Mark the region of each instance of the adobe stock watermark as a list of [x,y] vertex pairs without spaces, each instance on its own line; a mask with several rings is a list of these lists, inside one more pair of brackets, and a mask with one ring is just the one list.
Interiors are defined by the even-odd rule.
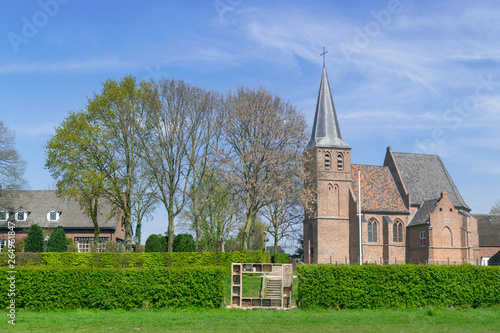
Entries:
[[157,82],[161,80],[160,79],[167,77],[169,74],[168,72],[162,72],[160,69],[160,65],[156,65],[154,69],[150,66],[147,66],[146,68],[147,74],[143,77],[143,81],[147,81],[152,80]]
[[213,3],[214,8],[221,22],[224,22],[224,15],[228,12],[234,11],[236,7],[240,5],[243,1],[244,0],[215,0]]
[[423,141],[417,140],[415,141],[415,145],[418,151],[422,153],[434,154],[438,153],[437,148],[439,143],[445,141],[448,137],[445,131],[444,127],[456,130],[460,128],[464,122],[464,119],[469,118],[471,114],[475,112],[479,104],[487,100],[500,91],[500,81],[494,81],[493,75],[491,74],[486,78],[480,75],[477,79],[478,83],[474,89],[474,93],[467,96],[462,101],[454,100],[451,107],[444,112],[442,116],[442,121],[444,125],[433,130],[431,137]]
[[383,30],[389,26],[393,19],[393,16],[397,15],[403,12],[404,8],[403,4],[398,0],[390,0],[387,5],[386,8],[378,11],[372,10],[370,13],[373,18],[374,19],[368,22],[361,28],[357,26],[354,29],[355,35],[351,43],[339,43],[340,49],[348,62],[352,60],[353,55],[361,53],[364,50],[371,44],[373,40],[380,36]]
[[7,275],[8,287],[7,296],[9,300],[7,308],[7,317],[11,320],[8,320],[8,324],[15,326],[16,316],[16,277],[17,271],[15,271],[15,261],[16,257],[15,250],[15,222],[8,221],[8,245],[3,245],[8,247],[8,262],[7,262],[9,270],[7,271]]
[[40,10],[34,13],[31,18],[25,16],[21,17],[22,25],[20,33],[10,32],[6,35],[16,55],[19,51],[19,46],[22,44],[27,44],[38,34],[39,30],[46,26],[52,17],[53,18],[59,13],[60,5],[65,5],[71,0],[39,0],[37,3],[40,8]]

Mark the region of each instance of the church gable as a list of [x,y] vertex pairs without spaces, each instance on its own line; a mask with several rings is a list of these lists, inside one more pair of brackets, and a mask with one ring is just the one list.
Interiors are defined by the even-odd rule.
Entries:
[[398,213],[409,213],[402,200],[392,176],[388,168],[384,166],[358,165],[352,164],[352,187],[355,197],[358,198],[358,171],[360,171],[361,177],[361,208],[363,212],[375,212]]
[[470,208],[466,204],[438,155],[434,155],[407,153],[401,153],[393,152],[394,160],[404,184],[410,196],[410,204],[414,206],[420,206],[423,202],[440,197],[441,193],[445,192],[449,194],[449,198],[455,208],[462,209],[470,212]]

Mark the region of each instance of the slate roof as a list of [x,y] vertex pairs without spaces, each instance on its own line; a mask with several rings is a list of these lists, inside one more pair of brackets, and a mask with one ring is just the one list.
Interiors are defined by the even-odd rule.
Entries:
[[[67,199],[58,197],[54,191],[44,190],[32,190],[28,191],[16,191],[13,195],[5,196],[0,199],[0,210],[6,210],[10,214],[8,221],[0,222],[0,228],[6,228],[9,221],[15,221],[14,212],[21,208],[28,212],[26,221],[19,221],[15,222],[17,228],[28,228],[35,223],[44,228],[54,228],[61,226],[67,229],[93,229],[93,224],[90,218],[87,217],[80,208],[79,203],[73,199]],[[111,205],[102,199],[101,209],[98,216],[99,226],[102,229],[115,229],[120,218],[116,216],[110,219]],[[54,209],[60,212],[59,221],[47,221],[47,213]]]
[[440,200],[440,198],[436,199],[434,199],[428,200],[423,202],[419,209],[416,212],[412,218],[408,225],[409,226],[421,225],[428,224],[430,214],[433,212],[437,205]]
[[342,140],[340,129],[327,76],[326,68],[324,66],[321,79],[316,108],[314,121],[311,138],[305,150],[315,147],[338,148],[351,148],[347,143]]
[[488,214],[471,214],[476,219],[478,223],[479,245],[481,247],[500,247],[500,215]]
[[406,188],[410,195],[410,205],[420,205],[425,201],[441,197],[441,192],[447,192],[450,200],[454,207],[471,211],[470,207],[466,204],[438,155],[434,155],[407,153],[401,153],[393,152],[394,158]]
[[358,170],[361,171],[361,208],[362,212],[380,212],[403,213],[410,213],[404,204],[388,167],[384,166],[358,165],[353,163],[352,168],[352,187],[355,197],[358,198]]

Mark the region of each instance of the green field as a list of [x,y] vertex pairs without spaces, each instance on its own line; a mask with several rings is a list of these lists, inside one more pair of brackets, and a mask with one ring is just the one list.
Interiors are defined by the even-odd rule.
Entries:
[[423,309],[401,310],[382,309],[378,310],[343,310],[339,311],[317,310],[233,310],[224,309],[206,310],[142,310],[128,311],[120,310],[108,311],[92,310],[36,312],[19,310],[16,314],[16,326],[13,327],[6,322],[8,318],[3,311],[0,315],[3,321],[0,325],[0,331],[21,332],[130,332],[134,331],[155,332],[286,332],[427,332],[500,332],[500,307],[484,309],[466,309],[462,310],[446,309]]

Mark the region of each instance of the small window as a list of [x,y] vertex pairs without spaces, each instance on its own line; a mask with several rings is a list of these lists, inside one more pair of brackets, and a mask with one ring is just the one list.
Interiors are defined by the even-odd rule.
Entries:
[[368,223],[368,242],[377,242],[377,221],[375,220],[370,220]]
[[0,211],[0,221],[6,221],[8,217],[8,215],[6,211]]
[[328,153],[326,153],[325,156],[325,168],[326,170],[330,170],[331,162],[330,154]]
[[450,219],[449,218],[445,218],[445,223],[450,223]]
[[24,211],[20,211],[16,213],[16,221],[25,221],[26,217],[26,213]]
[[337,157],[337,167],[338,171],[342,171],[343,169],[343,158],[342,154],[338,154]]
[[50,221],[56,221],[57,219],[57,212],[53,211],[50,212],[50,218],[49,216]]
[[425,231],[420,231],[419,235],[420,241],[420,246],[424,246],[428,245],[426,243],[426,235]]

